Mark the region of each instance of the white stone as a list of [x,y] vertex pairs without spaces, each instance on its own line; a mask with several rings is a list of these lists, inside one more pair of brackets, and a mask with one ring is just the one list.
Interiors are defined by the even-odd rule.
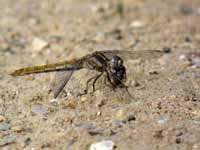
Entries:
[[34,38],[32,42],[32,47],[33,51],[39,52],[44,48],[48,46],[48,42],[45,41],[39,38]]
[[94,143],[91,145],[89,150],[113,150],[114,146],[114,143],[110,140],[104,140],[96,143]]
[[169,118],[162,118],[158,120],[157,123],[162,124],[163,124],[167,123],[168,119]]
[[183,60],[187,59],[187,56],[184,54],[180,55],[179,58],[181,60]]
[[130,25],[130,27],[137,28],[139,28],[144,27],[144,23],[138,20],[133,21]]

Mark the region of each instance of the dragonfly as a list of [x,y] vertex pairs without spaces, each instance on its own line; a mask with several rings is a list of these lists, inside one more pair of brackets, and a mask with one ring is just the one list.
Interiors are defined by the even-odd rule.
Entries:
[[161,50],[140,50],[136,51],[130,50],[105,50],[101,51],[96,51],[92,53],[86,55],[78,59],[76,59],[68,60],[56,63],[49,64],[38,66],[23,68],[13,71],[10,75],[15,76],[22,76],[30,74],[45,73],[52,72],[56,72],[53,82],[51,91],[53,92],[54,98],[57,98],[68,82],[75,71],[82,69],[96,70],[99,73],[88,79],[87,82],[86,88],[83,93],[87,94],[88,93],[89,85],[92,81],[93,91],[94,93],[95,89],[95,85],[97,81],[101,76],[105,74],[107,79],[113,90],[117,88],[120,88],[127,87],[124,83],[126,79],[126,68],[124,64],[124,61],[137,59],[140,58],[147,60],[155,58],[158,58],[162,56],[164,52]]

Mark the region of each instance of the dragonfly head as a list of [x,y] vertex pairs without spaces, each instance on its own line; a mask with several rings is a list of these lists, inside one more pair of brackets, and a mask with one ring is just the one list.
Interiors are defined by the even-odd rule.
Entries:
[[124,86],[123,83],[124,80],[126,75],[126,69],[123,64],[123,59],[118,56],[113,56],[113,58],[112,58],[110,63],[111,71],[112,76],[111,77],[116,87],[122,87]]
[[122,58],[121,58],[118,56],[113,56],[111,60],[111,64],[110,62],[111,66],[111,68],[116,69],[117,68],[121,68],[119,67],[123,66],[123,62]]

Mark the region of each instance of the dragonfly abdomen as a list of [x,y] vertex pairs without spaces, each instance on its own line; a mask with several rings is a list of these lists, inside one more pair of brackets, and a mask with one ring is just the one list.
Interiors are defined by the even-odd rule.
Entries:
[[75,70],[80,69],[81,65],[78,65],[78,61],[74,61],[76,60],[72,61],[65,61],[57,63],[44,65],[39,66],[35,66],[31,67],[23,68],[16,70],[9,75],[16,76],[21,76],[29,74],[39,73],[52,72],[58,71],[71,70]]

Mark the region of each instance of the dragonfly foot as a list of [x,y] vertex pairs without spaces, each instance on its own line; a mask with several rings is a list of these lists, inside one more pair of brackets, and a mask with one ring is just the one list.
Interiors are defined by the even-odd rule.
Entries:
[[89,91],[85,90],[84,91],[77,94],[77,97],[80,97],[89,93],[87,92]]

